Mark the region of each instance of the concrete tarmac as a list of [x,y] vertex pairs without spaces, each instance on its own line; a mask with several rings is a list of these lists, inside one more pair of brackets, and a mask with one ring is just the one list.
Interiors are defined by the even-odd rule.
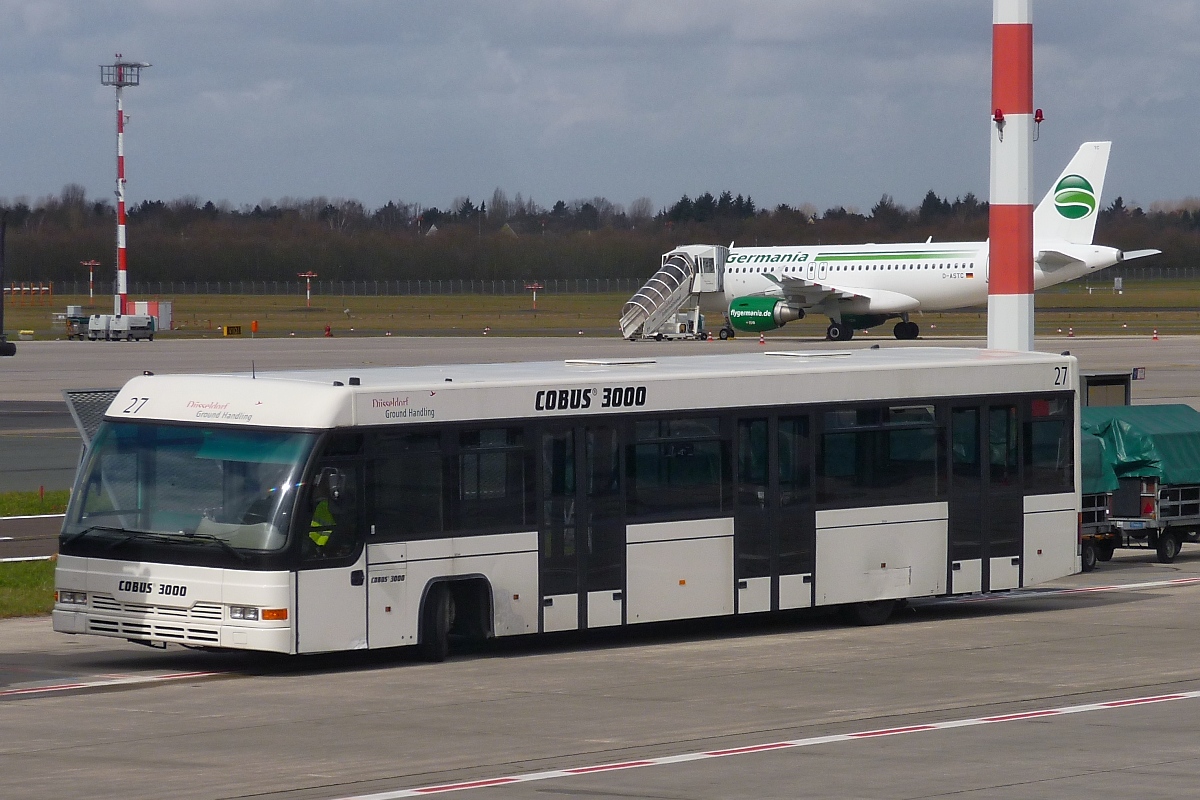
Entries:
[[[342,798],[483,780],[454,794],[464,798],[607,797],[676,798],[1056,798],[1194,797],[1200,769],[1194,722],[1200,698],[1185,696],[1164,702],[937,730],[930,725],[1200,690],[1200,616],[1191,613],[1200,596],[1200,546],[1187,545],[1175,565],[1159,565],[1148,551],[1123,551],[1097,571],[998,599],[928,603],[907,611],[885,626],[861,629],[819,614],[633,629],[614,634],[495,642],[437,665],[416,663],[403,651],[289,659],[192,652],[172,647],[162,653],[114,640],[53,635],[45,618],[0,622],[0,770],[5,798]],[[644,760],[884,729],[897,733],[709,759],[635,767]],[[578,770],[536,782],[497,786],[489,782],[549,770]],[[599,765],[630,762],[634,769],[593,771]],[[1110,591],[1047,591],[1109,585]]]

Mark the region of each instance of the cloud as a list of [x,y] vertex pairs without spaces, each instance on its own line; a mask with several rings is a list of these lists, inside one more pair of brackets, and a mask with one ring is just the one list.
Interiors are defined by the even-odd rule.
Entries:
[[[0,132],[16,159],[0,180],[0,196],[54,194],[65,182],[80,181],[94,194],[108,195],[112,181],[111,91],[98,86],[97,66],[117,51],[152,62],[141,87],[128,91],[130,196],[168,199],[186,194],[243,204],[265,196],[353,196],[373,207],[394,198],[442,206],[458,195],[484,197],[497,185],[544,202],[603,194],[621,203],[645,194],[664,204],[682,195],[729,188],[774,203],[871,206],[884,191],[911,205],[930,188],[951,196],[971,191],[986,196],[991,22],[988,4],[941,0],[530,0],[440,3],[190,0],[74,3],[0,1],[0,100],[8,108]],[[1148,201],[1193,195],[1191,132],[1197,127],[1200,10],[1185,0],[1158,0],[1153,11],[1112,0],[1060,0],[1035,7],[1037,102],[1048,114],[1035,154],[1039,183],[1047,182],[1085,138],[1113,138],[1115,145],[1108,190]]]

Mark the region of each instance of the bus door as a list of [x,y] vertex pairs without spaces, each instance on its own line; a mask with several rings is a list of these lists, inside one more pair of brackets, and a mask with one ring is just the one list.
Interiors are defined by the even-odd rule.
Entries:
[[366,549],[364,545],[362,506],[362,470],[359,464],[338,459],[319,462],[308,484],[296,521],[295,535],[300,536],[301,562],[296,581],[296,608],[297,652],[304,653],[367,648],[367,626]]
[[541,438],[541,468],[540,573],[543,632],[621,625],[624,621],[625,525],[618,429],[610,425],[560,427],[543,431]]
[[812,501],[811,462],[808,417],[774,417],[741,418],[737,424],[737,468],[735,510],[735,569],[737,613],[749,613],[811,606],[812,602],[812,568],[815,534],[815,508]]
[[1023,522],[1023,495],[1019,478],[1016,405],[994,405],[978,407],[954,407],[951,412],[951,474],[949,508],[949,535],[950,589],[953,594],[1016,588],[1020,582],[1020,552]]

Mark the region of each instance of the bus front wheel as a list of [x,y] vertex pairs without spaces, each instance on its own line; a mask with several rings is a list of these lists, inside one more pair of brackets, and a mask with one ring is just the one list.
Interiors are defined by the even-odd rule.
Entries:
[[851,621],[863,626],[872,626],[884,624],[891,616],[896,606],[896,600],[879,600],[875,601],[856,603],[847,607],[846,611]]
[[447,658],[449,649],[449,635],[453,614],[453,603],[452,596],[445,584],[436,584],[430,588],[422,608],[421,625],[418,652],[422,660],[433,662],[442,662]]

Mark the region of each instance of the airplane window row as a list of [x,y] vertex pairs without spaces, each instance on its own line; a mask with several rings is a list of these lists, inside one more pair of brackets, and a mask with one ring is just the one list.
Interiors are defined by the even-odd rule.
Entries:
[[[945,269],[974,269],[974,262],[947,262],[949,263],[926,264],[872,265],[852,265],[844,266],[836,265],[828,267],[830,271],[896,270]],[[729,271],[736,273],[768,273],[776,271],[785,272],[804,272],[804,266],[787,266],[777,270],[767,267],[745,267],[733,268]]]

